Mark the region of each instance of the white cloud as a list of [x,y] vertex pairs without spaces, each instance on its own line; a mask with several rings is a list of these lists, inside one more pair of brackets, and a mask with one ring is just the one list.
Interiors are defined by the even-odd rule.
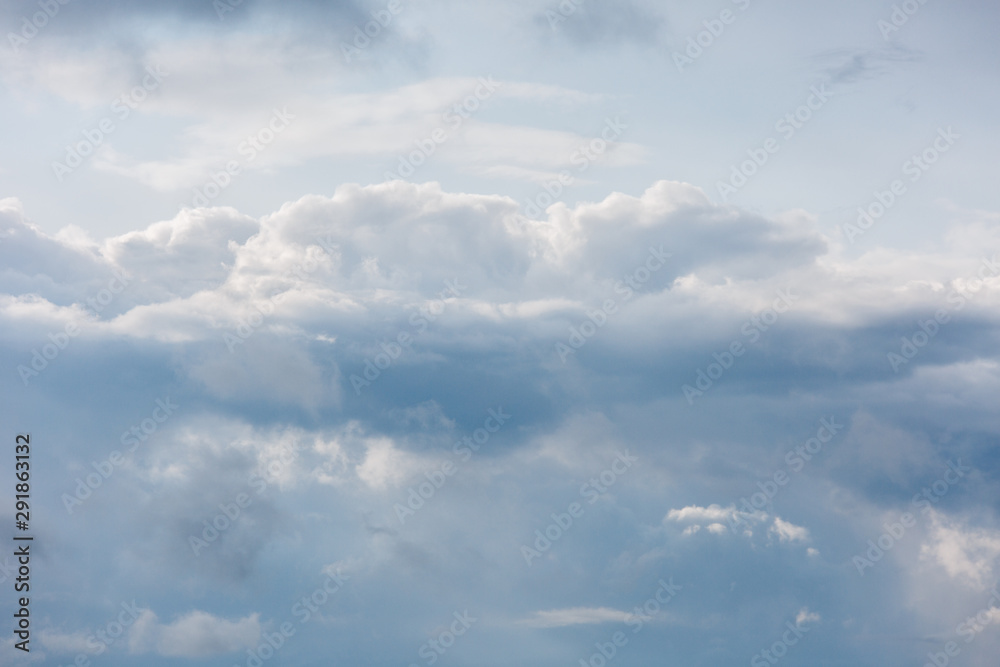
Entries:
[[934,563],[944,569],[948,576],[967,587],[982,590],[994,582],[997,572],[997,563],[1000,558],[1000,531],[989,529],[972,527],[957,519],[949,517],[938,511],[932,511],[930,517],[931,523],[927,542],[921,546],[921,559]]
[[796,615],[795,623],[800,626],[806,623],[818,623],[821,619],[820,614],[809,611],[808,607],[803,607]]
[[780,542],[808,541],[810,532],[805,528],[795,525],[780,518],[758,510],[752,513],[741,511],[732,505],[725,507],[716,504],[712,504],[707,507],[693,505],[678,509],[672,509],[664,516],[663,523],[690,523],[681,533],[682,537],[690,537],[703,528],[714,535],[725,535],[732,530],[747,537],[754,537],[757,526],[768,526],[767,535],[778,537]]
[[[999,278],[972,280],[982,255],[1000,250],[1000,216],[962,206],[993,206],[990,106],[939,94],[940,90],[994,91],[995,58],[974,58],[975,84],[957,87],[969,53],[996,53],[985,16],[964,10],[917,17],[896,36],[916,41],[880,86],[861,85],[873,52],[841,49],[872,16],[870,2],[804,3],[794,11],[756,2],[680,76],[668,50],[720,23],[696,3],[531,1],[488,3],[404,0],[388,26],[387,0],[234,0],[223,18],[210,0],[42,2],[58,12],[20,49],[0,48],[5,134],[0,176],[25,201],[0,200],[0,339],[5,421],[35,426],[53,492],[35,498],[55,538],[46,550],[60,602],[38,618],[38,646],[23,657],[4,639],[0,664],[57,663],[112,602],[138,595],[150,609],[111,652],[131,662],[245,662],[245,648],[283,622],[295,600],[322,597],[322,578],[339,571],[350,579],[288,650],[317,662],[335,645],[364,664],[407,654],[418,662],[465,609],[483,622],[444,661],[489,662],[496,620],[511,663],[577,664],[631,620],[684,628],[679,664],[719,664],[721,655],[753,656],[788,619],[806,628],[826,622],[823,641],[794,646],[789,661],[889,664],[927,656],[927,642],[881,641],[887,637],[941,638],[990,602],[978,584],[996,582],[998,562],[989,452],[1000,430]],[[919,522],[865,578],[844,565],[959,454],[975,469],[939,505],[963,513]],[[954,122],[963,139],[851,246],[841,230],[874,195],[884,204],[891,172],[933,138],[935,117]],[[724,206],[716,184],[758,151],[780,113],[793,112],[825,75],[841,80],[824,106]],[[443,112],[490,75],[504,84],[409,179],[422,184],[376,182],[445,121]],[[367,390],[355,393],[350,380],[442,293],[446,280],[463,286]],[[732,501],[763,488],[830,416],[851,426],[807,460],[763,512]],[[121,268],[135,278],[26,388],[15,368],[41,359]],[[962,288],[979,292],[897,375],[884,356]],[[155,398],[169,396],[180,409],[105,479],[121,431],[149,421]],[[234,206],[176,211],[229,159],[241,159],[244,172],[216,199]],[[693,407],[682,389],[736,340],[748,348]],[[51,167],[106,117],[116,126],[73,174],[57,180]],[[628,127],[591,167],[582,171],[572,156],[618,114]],[[500,405],[513,417],[467,460],[451,449]],[[459,464],[412,522],[396,512],[446,459]],[[238,146],[278,108],[296,117],[251,161]],[[110,107],[156,64],[169,74],[125,120]],[[13,33],[46,20],[37,0],[6,0],[0,16]],[[742,328],[791,288],[796,306],[749,344]],[[576,180],[546,212],[524,206],[565,168]],[[995,664],[998,637],[986,631],[961,652],[965,664]],[[655,665],[663,647],[645,634],[616,658]],[[590,320],[598,330],[563,363],[553,348]],[[650,248],[671,256],[626,298],[619,282],[646,271]],[[937,44],[972,44],[920,63],[928,19]],[[339,48],[367,30],[372,44],[348,64]],[[100,483],[70,516],[59,495]],[[627,474],[603,472],[624,449],[638,458]],[[842,67],[801,54],[834,49]],[[656,586],[684,585],[668,608]],[[605,319],[595,312],[611,299],[618,310]],[[190,537],[212,540],[195,556]],[[523,543],[543,554],[527,565]]]
[[596,624],[612,622],[617,623],[624,622],[628,616],[628,612],[602,607],[593,608],[587,607],[569,608],[534,612],[531,616],[521,622],[532,627],[545,628],[590,624]]
[[367,450],[363,462],[356,467],[357,477],[371,487],[377,489],[384,489],[390,486],[398,486],[401,482],[414,473],[417,467],[418,457],[396,447],[392,440],[385,438],[373,438],[367,441]]
[[793,524],[785,521],[779,517],[775,517],[774,522],[769,531],[769,532],[778,536],[781,542],[792,541],[805,541],[809,539],[809,531],[805,528]]
[[701,507],[693,505],[685,507],[681,509],[671,509],[666,516],[666,520],[679,522],[688,521],[729,521],[735,513],[734,507],[724,508],[718,505],[714,504],[707,507]]
[[130,653],[146,653],[151,651],[164,656],[194,658],[200,658],[235,652],[256,647],[260,639],[261,627],[258,613],[233,621],[224,619],[203,611],[194,610],[167,624],[160,623],[155,613],[145,610],[130,629],[128,636]]
[[[828,251],[813,222],[798,215],[771,220],[709,203],[700,189],[681,183],[657,182],[638,198],[616,193],[601,202],[574,207],[554,206],[545,222],[519,217],[514,201],[501,197],[445,193],[435,184],[416,185],[394,182],[370,187],[343,186],[331,197],[306,196],[257,221],[226,208],[185,210],[172,219],[92,245],[69,235],[51,239],[28,225],[13,200],[5,200],[7,225],[15,234],[0,246],[10,259],[5,279],[9,295],[34,293],[54,303],[92,299],[120,267],[136,278],[107,312],[120,313],[108,333],[169,341],[219,340],[279,292],[288,296],[255,335],[299,333],[303,339],[336,335],[338,350],[345,338],[330,322],[351,328],[394,311],[396,318],[436,298],[450,280],[468,286],[447,308],[459,326],[487,319],[500,330],[530,316],[556,331],[566,329],[560,320],[592,303],[594,293],[623,298],[611,288],[617,280],[643,265],[652,246],[672,255],[616,321],[631,327],[633,318],[648,319],[648,326],[630,333],[629,346],[663,346],[643,333],[670,324],[675,344],[687,345],[717,331],[719,335],[771,304],[778,290],[794,286],[796,300],[792,319],[816,324],[866,326],[920,307],[932,312],[942,304],[949,281],[974,271],[978,262],[938,253],[929,275],[925,254],[897,252],[894,282],[880,263],[864,258],[848,265]],[[196,373],[219,395],[236,396],[260,374],[251,368],[212,368],[229,361],[205,361]],[[1000,277],[984,283],[972,307],[985,312],[1000,299]],[[302,399],[306,401],[320,381],[302,364]],[[44,283],[31,256],[46,257]]]

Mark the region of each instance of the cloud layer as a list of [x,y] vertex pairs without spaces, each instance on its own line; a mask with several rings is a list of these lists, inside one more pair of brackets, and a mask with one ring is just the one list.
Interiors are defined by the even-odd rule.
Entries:
[[[874,249],[854,260],[802,210],[770,217],[713,203],[694,185],[659,180],[637,196],[620,193],[573,207],[557,202],[539,219],[524,216],[510,197],[447,192],[438,185],[396,181],[373,186],[343,185],[331,196],[307,195],[257,219],[230,208],[185,209],[172,219],[98,242],[73,228],[51,237],[33,225],[17,200],[2,200],[2,328],[11,407],[47,446],[39,462],[52,468],[43,502],[51,558],[66,569],[52,581],[80,582],[60,599],[67,612],[43,622],[45,654],[67,662],[132,599],[141,611],[123,640],[107,646],[108,664],[215,656],[238,662],[289,623],[280,651],[289,664],[311,664],[329,648],[379,664],[421,661],[426,642],[454,634],[453,661],[480,661],[497,643],[516,642],[511,659],[526,665],[582,657],[621,629],[636,640],[620,648],[641,662],[667,650],[718,663],[748,659],[792,625],[806,629],[796,660],[835,655],[858,662],[902,654],[920,660],[927,642],[987,603],[1000,537],[991,510],[998,417],[992,408],[1000,376],[994,345],[1000,279],[988,219],[964,214],[933,252]],[[667,609],[642,612],[663,579],[682,585]],[[969,651],[989,656],[993,640],[984,634]],[[903,648],[885,649],[885,636],[909,636]],[[478,619],[460,637],[462,613]]]

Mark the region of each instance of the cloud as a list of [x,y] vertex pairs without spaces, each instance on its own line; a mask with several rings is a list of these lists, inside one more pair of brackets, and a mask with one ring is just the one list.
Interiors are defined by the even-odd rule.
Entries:
[[[290,0],[284,3],[273,0],[247,0],[237,3],[225,3],[232,11],[219,11],[215,5],[197,0],[181,0],[167,5],[147,0],[131,2],[124,6],[113,0],[95,0],[83,6],[73,2],[59,3],[58,12],[43,26],[42,37],[47,33],[65,40],[74,37],[74,30],[84,30],[108,39],[124,28],[134,24],[153,21],[194,31],[209,28],[219,31],[242,31],[250,24],[269,22],[282,27],[297,25],[311,33],[309,29],[321,26],[327,30],[338,28],[346,31],[356,23],[372,20],[363,10],[363,6],[352,0],[338,0],[334,2],[324,2],[320,0]],[[19,28],[23,17],[31,17],[40,10],[37,0],[13,0],[4,4],[0,16]]]
[[[883,591],[838,578],[839,587],[792,589],[785,582],[814,581],[878,534],[853,517],[888,515],[941,470],[943,452],[960,447],[990,471],[989,434],[1000,428],[993,406],[1000,369],[991,345],[1000,279],[973,280],[990,245],[975,215],[954,225],[947,239],[934,249],[881,250],[851,257],[803,211],[767,216],[713,203],[691,184],[661,181],[635,194],[615,193],[597,202],[551,206],[541,220],[523,216],[513,199],[395,181],[373,186],[344,185],[328,196],[309,195],[255,218],[230,208],[192,209],[132,232],[97,241],[72,230],[50,235],[34,228],[14,200],[4,202],[4,225],[14,235],[0,308],[5,358],[22,365],[124,268],[134,279],[24,390],[16,371],[0,378],[27,420],[66,408],[102,415],[52,424],[53,479],[68,494],[120,445],[121,434],[148,418],[157,398],[169,396],[180,406],[75,512],[56,521],[80,555],[67,578],[87,571],[121,597],[135,595],[186,613],[162,622],[150,611],[134,633],[134,649],[148,655],[205,656],[237,651],[288,608],[283,596],[221,617],[191,610],[190,595],[223,595],[260,582],[274,557],[301,575],[292,582],[306,596],[319,585],[318,563],[342,563],[354,589],[323,612],[324,628],[354,650],[363,644],[357,619],[375,617],[418,647],[427,637],[420,620],[470,599],[490,599],[490,613],[524,621],[505,625],[513,640],[534,629],[621,622],[624,609],[649,598],[662,576],[704,593],[671,601],[678,622],[707,643],[721,628],[760,619],[739,647],[787,621],[791,609],[823,609],[823,618],[847,616],[848,603]],[[969,586],[990,576],[991,536],[949,524],[969,500],[962,491],[941,504],[942,528],[929,532],[922,563],[917,542],[893,552],[906,577],[928,567]],[[732,501],[756,492],[830,416],[850,427],[816,453],[765,508],[751,513]],[[959,289],[970,298],[904,372],[894,373],[884,356]],[[738,339],[748,348],[699,404],[688,405],[679,389]],[[573,503],[585,510],[529,568],[519,550]],[[408,501],[408,488],[448,461],[457,469],[404,523],[393,508]],[[453,449],[499,407],[513,417],[467,460]],[[194,554],[190,544],[243,493],[252,500],[207,547]],[[741,331],[790,288],[795,307],[763,326],[755,343]],[[563,364],[554,348],[589,320],[593,333]],[[625,449],[638,461],[606,488],[602,474]],[[34,273],[26,255],[52,253],[61,258],[51,277]],[[402,331],[413,340],[387,363],[380,356]],[[356,392],[350,377],[366,373],[366,360],[379,372],[370,385]],[[52,624],[52,644],[71,648],[73,637]],[[463,592],[462,602],[425,595],[425,590]],[[170,591],[146,580],[151,570],[172,581]],[[609,298],[618,306],[603,319],[594,314]],[[915,401],[921,406],[921,426],[908,422]],[[590,503],[580,485],[602,485]],[[413,605],[385,604],[388,591]],[[819,622],[806,610],[800,623]]]
[[897,63],[912,63],[922,59],[922,53],[899,45],[893,45],[885,48],[852,50],[840,49],[825,52],[814,57],[819,61],[827,63],[821,72],[834,84],[849,84],[864,80],[876,78],[886,73]]
[[64,634],[46,628],[38,633],[38,640],[44,648],[58,655],[72,655],[82,653],[94,654],[94,644],[88,642],[88,634],[81,632]]
[[110,278],[110,265],[100,257],[98,249],[84,239],[67,235],[57,238],[49,237],[26,217],[20,202],[13,198],[0,199],[0,233],[3,237],[0,246],[0,260],[3,268],[0,272],[0,290],[9,295],[45,294],[55,304],[64,304],[77,300],[89,289],[96,291],[101,279]]
[[375,439],[368,443],[364,461],[357,468],[357,474],[360,479],[370,486],[380,489],[385,489],[388,485],[396,486],[410,475],[415,467],[416,458],[396,448],[389,439]]
[[707,507],[690,506],[680,509],[671,509],[666,516],[666,520],[682,522],[685,521],[711,521],[730,520],[733,516],[735,512],[733,508],[723,508],[718,505],[711,505]]
[[[226,167],[235,163],[239,172],[269,172],[318,160],[372,158],[386,165],[382,172],[408,177],[414,164],[418,181],[425,161],[528,180],[576,167],[594,136],[523,124],[524,114],[550,104],[568,110],[593,108],[605,98],[567,87],[524,81],[496,79],[491,75],[438,77],[362,92],[340,92],[343,63],[309,45],[296,33],[274,34],[195,35],[148,45],[137,60],[133,45],[88,47],[86,57],[69,45],[44,49],[24,60],[0,51],[1,77],[21,95],[23,105],[44,105],[51,94],[110,120],[116,128],[170,118],[172,127],[156,153],[132,154],[114,133],[102,139],[85,167],[129,179],[161,193],[184,191],[192,203],[207,184],[211,192]],[[647,148],[629,141],[613,142],[599,161],[609,167],[633,166],[646,160]],[[150,70],[158,73],[155,85],[134,98],[132,91],[148,79]],[[78,133],[66,136],[66,146],[80,141]],[[504,106],[516,109],[517,114],[492,110]],[[600,123],[594,127],[595,137],[603,130]],[[430,147],[421,153],[417,142]]]
[[936,511],[932,511],[929,540],[921,546],[920,552],[921,558],[942,567],[949,577],[967,587],[977,590],[985,590],[995,581],[997,571],[996,564],[1000,558],[1000,531],[992,529],[972,527],[958,519]]
[[526,625],[539,628],[564,627],[578,625],[608,623],[621,623],[630,615],[626,612],[609,608],[599,607],[594,608],[586,607],[573,608],[539,611],[534,612],[530,617],[520,622]]
[[688,537],[695,534],[704,526],[708,532],[717,535],[723,535],[732,531],[751,537],[755,535],[754,529],[758,524],[769,525],[766,535],[777,536],[780,542],[808,541],[810,532],[805,528],[795,525],[776,516],[771,517],[765,512],[759,511],[749,512],[738,510],[735,506],[723,507],[713,503],[707,507],[691,506],[669,510],[663,520],[664,524],[673,523],[688,524],[682,532],[682,537]]
[[536,15],[534,21],[538,29],[540,39],[547,40],[554,36],[563,37],[576,47],[585,48],[630,45],[653,45],[660,41],[666,21],[659,7],[647,3],[628,0],[613,2],[609,0],[582,0],[575,2],[552,2]]
[[258,613],[233,621],[217,617],[207,612],[196,610],[187,613],[168,624],[160,623],[155,613],[146,609],[129,630],[128,643],[130,653],[139,654],[153,652],[164,656],[194,658],[201,658],[240,651],[257,646],[261,635],[261,627]]
[[810,612],[808,608],[804,607],[797,613],[795,621],[796,625],[800,626],[806,623],[816,623],[822,619],[818,613]]
[[783,520],[779,517],[775,517],[774,522],[769,532],[778,536],[780,541],[784,542],[789,541],[805,541],[809,539],[809,531],[803,527],[797,526]]
[[[966,348],[936,342],[924,353],[933,366],[909,365],[898,375],[885,360],[915,315],[932,314],[958,294],[969,303],[950,330],[988,326],[1000,276],[965,281],[993,265],[949,249],[936,253],[875,250],[849,262],[807,215],[790,214],[769,218],[709,202],[702,191],[688,184],[660,181],[638,196],[614,193],[601,202],[552,206],[543,221],[523,217],[508,197],[446,193],[435,183],[416,185],[396,181],[375,186],[342,185],[332,197],[306,196],[256,220],[229,208],[185,209],[173,219],[96,243],[69,233],[50,237],[29,225],[14,200],[5,201],[8,239],[0,248],[9,257],[7,299],[0,303],[0,318],[20,323],[17,329],[30,342],[79,320],[85,340],[107,345],[120,338],[160,345],[184,344],[170,353],[181,365],[183,377],[230,405],[268,399],[309,411],[343,405],[346,396],[359,395],[352,380],[388,341],[404,333],[417,341],[383,375],[400,379],[430,364],[451,363],[457,353],[474,354],[499,377],[520,372],[504,360],[506,340],[522,335],[547,368],[563,370],[552,379],[569,390],[571,373],[635,378],[627,391],[649,391],[649,366],[682,378],[673,388],[660,384],[652,395],[672,395],[720,350],[746,338],[748,326],[771,356],[769,372],[805,379],[833,371],[893,383],[947,373],[948,364],[980,363],[984,383],[992,375],[987,360],[970,360]],[[563,361],[554,348],[609,298],[615,310],[593,342]],[[134,278],[91,322],[84,315],[122,269]],[[794,297],[792,310],[771,327],[752,320],[788,292]],[[737,388],[756,362],[742,361],[722,384]],[[978,235],[976,224],[954,227],[949,244],[965,247],[963,229]],[[890,451],[861,449],[863,457],[896,457],[901,475],[908,464]],[[52,268],[38,274],[30,258],[44,254]],[[613,359],[617,365],[612,373],[602,364]],[[650,334],[669,329],[670,338]]]

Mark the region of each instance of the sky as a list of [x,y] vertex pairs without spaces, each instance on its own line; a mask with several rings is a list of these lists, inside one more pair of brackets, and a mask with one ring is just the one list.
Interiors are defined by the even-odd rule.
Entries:
[[10,626],[0,638],[2,665],[298,666],[803,665],[994,665],[1000,646],[1000,410],[1000,228],[997,7],[987,0],[809,3],[614,0],[390,1],[251,0],[7,0],[0,5],[0,318],[3,520],[15,538],[15,438],[30,435],[30,603],[19,601],[14,540],[0,550],[0,612],[30,609],[30,652]]

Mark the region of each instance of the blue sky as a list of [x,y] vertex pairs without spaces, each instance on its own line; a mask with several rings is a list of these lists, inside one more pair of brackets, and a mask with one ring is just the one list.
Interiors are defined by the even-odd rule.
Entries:
[[[998,146],[996,8],[986,1],[801,3],[604,1],[416,2],[14,2],[0,7],[0,339],[6,437],[30,431],[33,449],[32,652],[23,654],[9,634],[0,639],[3,665],[323,665],[772,665],[996,664],[1000,535],[998,519],[1000,202],[993,184]],[[13,475],[6,474],[3,515],[13,526]],[[13,577],[0,556],[5,591]]]

